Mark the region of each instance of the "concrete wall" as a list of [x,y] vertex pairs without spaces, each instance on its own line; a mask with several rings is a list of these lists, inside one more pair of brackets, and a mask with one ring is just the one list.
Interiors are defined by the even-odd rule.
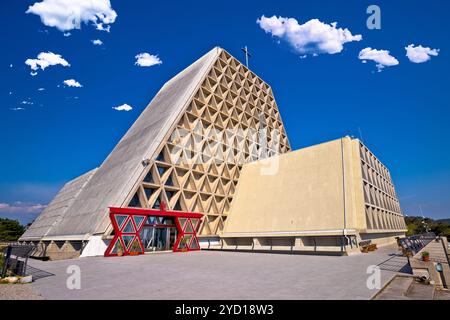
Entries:
[[29,243],[37,246],[37,249],[33,252],[32,257],[40,259],[58,260],[62,260],[78,258],[82,251],[85,244],[81,241],[71,241],[63,240],[61,241],[34,241]]
[[[223,235],[225,237],[237,234],[246,234],[289,232],[312,232],[328,230],[341,230],[345,228],[354,228],[363,226],[363,219],[358,216],[359,208],[363,205],[356,203],[356,198],[361,199],[361,194],[356,195],[354,189],[355,180],[353,176],[354,168],[357,164],[352,159],[353,150],[350,138],[344,138],[310,147],[275,157],[269,161],[261,161],[244,166],[230,210],[230,214],[226,223]],[[277,168],[272,175],[262,174],[270,166]],[[344,149],[345,166],[343,166],[343,154]],[[347,214],[344,219],[344,208]],[[344,172],[346,177],[344,181]]]
[[371,240],[371,242],[380,246],[388,245],[396,242],[396,237],[404,237],[406,233],[402,232],[393,232],[391,233],[360,233],[360,236],[361,240]]
[[[222,235],[222,249],[255,250],[271,250],[277,249],[296,251],[358,251],[358,243],[362,240],[370,240],[379,245],[395,243],[397,237],[404,236],[404,231],[394,227],[393,223],[386,223],[379,229],[368,228],[366,207],[372,205],[367,203],[365,199],[361,152],[364,147],[359,140],[348,137],[324,143],[260,161],[244,165],[238,185]],[[401,217],[401,213],[394,213],[383,207],[377,207],[377,218],[385,221],[396,214]]]

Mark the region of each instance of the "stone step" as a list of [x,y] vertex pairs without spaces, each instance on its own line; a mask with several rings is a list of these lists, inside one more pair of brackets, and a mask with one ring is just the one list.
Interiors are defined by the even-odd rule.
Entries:
[[409,299],[420,300],[433,300],[434,298],[435,286],[433,285],[428,285],[420,283],[414,281],[411,285],[406,293],[406,295]]

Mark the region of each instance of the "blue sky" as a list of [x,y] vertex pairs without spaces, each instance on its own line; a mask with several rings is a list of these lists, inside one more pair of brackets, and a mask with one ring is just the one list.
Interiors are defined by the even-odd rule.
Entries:
[[[272,86],[283,118],[292,147],[296,149],[348,135],[361,136],[370,149],[390,168],[404,212],[410,215],[418,214],[420,205],[425,215],[437,218],[450,218],[450,153],[449,148],[450,82],[448,1],[252,1],[168,1],[160,2],[111,0],[107,13],[115,12],[118,17],[102,24],[100,28],[110,27],[110,32],[98,30],[92,22],[81,23],[80,29],[60,30],[47,20],[41,20],[37,9],[27,14],[28,8],[40,0],[27,1],[1,1],[0,15],[3,26],[0,30],[3,48],[0,52],[0,134],[0,216],[16,218],[25,223],[31,221],[65,182],[99,165],[163,84],[167,80],[213,47],[219,45],[242,61],[241,47],[247,45],[252,54],[249,67]],[[337,28],[348,28],[352,35],[361,35],[362,40],[343,43],[342,50],[320,49],[314,43],[306,53],[292,47],[300,41],[298,37],[277,36],[273,25],[264,27],[256,21],[264,15],[297,19],[299,26],[318,18],[321,27],[337,22]],[[358,59],[358,55],[365,48],[388,50],[398,63],[378,70],[374,61]],[[60,55],[70,66],[56,65],[34,70],[24,62],[28,59],[36,59],[40,52],[51,52]],[[423,63],[412,63],[406,55],[405,47],[412,44],[439,50],[438,55]],[[368,30],[366,9],[371,3],[381,7],[381,30]],[[135,55],[145,52],[158,57],[163,63],[148,67],[137,66]],[[125,104],[132,106],[132,111],[118,111],[113,108]],[[75,79],[83,87],[71,87],[62,82]],[[103,45],[93,45],[92,40],[100,39]]]

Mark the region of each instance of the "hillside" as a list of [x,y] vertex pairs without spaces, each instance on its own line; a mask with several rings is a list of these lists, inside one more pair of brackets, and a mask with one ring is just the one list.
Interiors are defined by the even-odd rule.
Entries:
[[408,229],[407,234],[408,236],[417,234],[426,233],[426,225],[429,231],[433,232],[437,235],[444,236],[450,239],[450,223],[448,222],[450,219],[435,220],[428,218],[423,219],[422,217],[405,217],[405,221]]

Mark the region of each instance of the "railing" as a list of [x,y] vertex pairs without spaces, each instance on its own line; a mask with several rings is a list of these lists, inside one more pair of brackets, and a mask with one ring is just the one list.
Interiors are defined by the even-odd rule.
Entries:
[[408,257],[412,257],[413,256],[417,253],[424,247],[432,241],[436,239],[436,235],[433,233],[426,233],[424,234],[416,235],[403,238],[399,238],[397,241],[399,246],[401,247],[403,255]]
[[9,270],[14,274],[22,276],[26,275],[26,271],[28,259],[36,248],[36,246],[27,244],[21,244],[16,243],[12,244],[9,244],[0,249],[0,253],[2,256],[3,265],[0,271],[0,278],[5,277],[8,273]]

